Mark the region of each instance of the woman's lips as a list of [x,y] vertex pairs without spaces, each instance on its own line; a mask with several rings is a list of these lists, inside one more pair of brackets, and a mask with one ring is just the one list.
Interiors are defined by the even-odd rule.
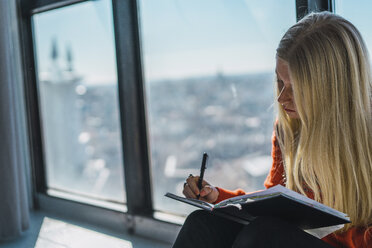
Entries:
[[297,112],[295,111],[290,109],[284,108],[285,111],[290,112]]

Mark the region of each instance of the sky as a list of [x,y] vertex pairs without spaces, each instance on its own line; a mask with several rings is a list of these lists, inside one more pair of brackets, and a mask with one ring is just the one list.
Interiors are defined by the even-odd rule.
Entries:
[[[281,37],[288,28],[295,23],[295,0],[290,0],[139,0],[140,36],[145,79],[147,82],[165,79],[174,79],[213,75],[219,73],[231,75],[274,71],[275,63],[275,49]],[[33,20],[36,53],[39,73],[43,75],[49,69],[52,40],[56,39],[58,44],[61,66],[65,66],[66,47],[70,46],[73,53],[74,67],[78,74],[83,76],[85,84],[109,84],[116,83],[116,65],[111,0],[95,0],[81,3],[47,12],[34,15]],[[364,0],[359,0],[357,6],[353,0],[336,0],[336,12],[350,20],[359,28],[368,44],[372,44],[372,32],[370,28],[372,20],[368,20],[370,11],[372,7],[372,1]]]
[[166,0],[156,1],[142,0],[140,6],[142,34],[143,53],[145,69],[145,79],[150,80],[165,78],[180,78],[189,76],[212,75],[217,73],[232,74],[241,74],[273,71],[275,60],[275,49],[285,30],[295,23],[295,2],[291,0],[236,0],[232,1],[226,0]]
[[340,15],[352,22],[358,29],[361,33],[367,45],[370,55],[372,55],[372,28],[371,30],[372,22],[371,16],[372,8],[372,0],[335,0],[335,12]]
[[96,1],[89,1],[34,15],[33,18],[33,26],[37,63],[39,74],[45,73],[50,68],[52,45],[52,40],[56,38],[59,54],[61,67],[65,67],[66,55],[66,48],[70,45],[73,55],[73,65],[78,74],[84,77],[84,82],[89,84],[100,83],[116,83],[117,78],[114,39],[111,1],[105,0],[100,0]]

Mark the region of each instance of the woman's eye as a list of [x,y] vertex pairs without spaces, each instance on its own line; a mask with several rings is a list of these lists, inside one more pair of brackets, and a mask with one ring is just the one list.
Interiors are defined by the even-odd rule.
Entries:
[[283,81],[278,79],[277,82],[279,92],[281,92],[284,86],[284,82]]

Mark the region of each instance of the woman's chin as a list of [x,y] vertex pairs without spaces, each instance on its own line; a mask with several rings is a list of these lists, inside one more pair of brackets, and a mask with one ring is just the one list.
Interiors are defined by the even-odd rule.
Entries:
[[286,112],[288,116],[289,117],[293,119],[298,119],[299,117],[298,113],[293,111],[294,112],[290,111],[286,111]]

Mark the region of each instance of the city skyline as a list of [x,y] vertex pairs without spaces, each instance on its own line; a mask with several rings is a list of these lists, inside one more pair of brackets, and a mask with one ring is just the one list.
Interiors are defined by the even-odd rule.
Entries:
[[[275,48],[285,30],[295,23],[295,1],[288,0],[284,1],[268,0],[264,1],[250,0],[228,1],[224,0],[188,1],[171,1],[163,0],[154,2],[141,0],[139,6],[143,69],[145,80],[151,82],[159,80],[213,75],[219,73],[230,75],[273,71],[275,63]],[[111,1],[100,0],[92,2],[86,2],[34,15],[33,20],[36,52],[39,58],[38,71],[43,72],[47,70],[52,40],[57,39],[62,52],[68,45],[74,54],[74,62],[78,73],[84,77],[87,84],[113,84],[117,82],[116,64]],[[372,31],[369,27],[371,23],[363,18],[372,6],[372,2],[365,0],[360,1],[361,8],[357,11],[353,11],[352,1],[335,0],[335,11],[353,22],[361,32],[367,44],[372,44]]]
[[[223,0],[216,1],[208,0],[200,3],[195,1],[157,1],[156,4],[150,1],[140,1],[139,5],[143,69],[144,76],[146,81],[155,81],[169,78],[174,79],[189,77],[214,75],[218,73],[229,74],[244,74],[252,72],[264,72],[273,71],[275,60],[275,46],[285,29],[295,22],[294,2],[288,0],[283,4],[279,4],[274,0],[261,3],[257,1],[241,1],[227,2]],[[62,53],[68,45],[74,54],[74,63],[77,72],[83,76],[87,84],[102,83],[116,83],[116,70],[115,51],[111,5],[110,1],[100,1],[88,2],[34,15],[33,20],[36,52],[39,58],[38,63],[39,73],[47,71],[52,40],[57,40]],[[291,14],[274,14],[279,9],[284,11],[288,6]],[[199,6],[196,10],[192,7],[196,4]]]

